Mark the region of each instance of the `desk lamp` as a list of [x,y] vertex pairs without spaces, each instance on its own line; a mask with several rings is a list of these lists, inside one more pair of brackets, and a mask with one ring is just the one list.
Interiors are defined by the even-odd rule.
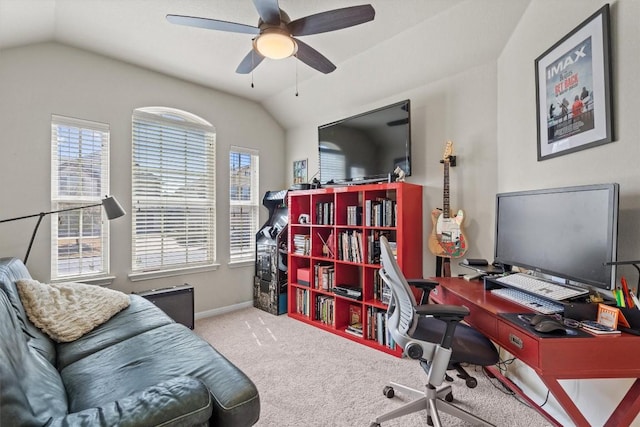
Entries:
[[607,262],[603,264],[606,265],[633,265],[638,272],[639,275],[637,284],[636,289],[637,296],[638,295],[640,295],[640,270],[639,263],[640,265],[640,260],[635,260],[637,261],[623,261]]
[[46,215],[94,207],[102,205],[105,211],[108,221],[122,216],[126,213],[114,196],[105,196],[105,198],[99,203],[83,206],[63,209],[35,214],[27,215],[8,219],[0,220],[0,223],[8,222],[35,217],[39,217],[31,237],[26,254],[23,261],[25,265],[26,265],[34,240],[41,222]]

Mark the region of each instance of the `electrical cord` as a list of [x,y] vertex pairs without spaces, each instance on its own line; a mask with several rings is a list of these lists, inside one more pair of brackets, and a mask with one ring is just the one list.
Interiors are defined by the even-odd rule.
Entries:
[[[495,388],[501,391],[505,394],[513,396],[517,401],[526,406],[531,408],[530,404],[519,397],[517,393],[510,389],[508,386],[498,379],[494,377],[490,377],[483,368],[483,374]],[[496,366],[503,375],[507,370],[507,366],[513,364],[516,359],[517,358],[513,357],[505,360],[499,360],[496,364]],[[548,403],[550,392],[548,388],[544,402],[538,405],[537,404],[538,408],[541,408]],[[501,385],[503,389],[500,388],[495,384],[494,379]]]

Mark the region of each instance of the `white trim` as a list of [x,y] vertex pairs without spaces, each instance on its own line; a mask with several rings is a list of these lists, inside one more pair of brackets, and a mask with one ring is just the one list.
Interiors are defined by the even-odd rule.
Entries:
[[102,286],[110,286],[117,276],[101,276],[88,278],[75,276],[76,277],[66,277],[54,279],[51,280],[51,283],[67,283],[71,282],[88,284]]
[[129,280],[133,282],[167,277],[171,277],[186,274],[192,274],[212,271],[216,271],[221,264],[212,264],[210,265],[190,267],[167,270],[163,270],[143,272],[130,272],[128,275]]
[[255,264],[255,259],[244,259],[246,260],[231,261],[228,263],[228,267],[231,268],[237,268],[256,265]]
[[253,301],[248,301],[240,303],[215,309],[195,313],[195,318],[196,320],[215,316],[224,314],[243,309],[253,307]]

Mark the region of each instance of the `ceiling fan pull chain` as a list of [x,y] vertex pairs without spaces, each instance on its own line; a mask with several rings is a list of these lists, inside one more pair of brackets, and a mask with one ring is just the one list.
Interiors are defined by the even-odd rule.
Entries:
[[[295,96],[297,97],[299,96],[298,89],[298,61],[295,61]],[[298,55],[295,55],[296,59],[298,59],[297,56]]]
[[251,88],[254,88],[254,71],[255,67],[254,60],[254,55],[255,54],[251,53],[251,60],[252,64],[251,75]]

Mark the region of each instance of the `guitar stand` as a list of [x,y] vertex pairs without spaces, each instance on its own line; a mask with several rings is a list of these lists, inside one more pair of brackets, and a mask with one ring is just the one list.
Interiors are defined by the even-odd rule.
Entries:
[[[456,165],[456,157],[458,156],[452,155],[448,157],[449,161],[449,166],[451,167],[455,167]],[[444,164],[444,159],[442,159],[441,158],[440,163]]]
[[436,277],[451,277],[451,265],[450,258],[445,258],[438,256],[436,258]]

